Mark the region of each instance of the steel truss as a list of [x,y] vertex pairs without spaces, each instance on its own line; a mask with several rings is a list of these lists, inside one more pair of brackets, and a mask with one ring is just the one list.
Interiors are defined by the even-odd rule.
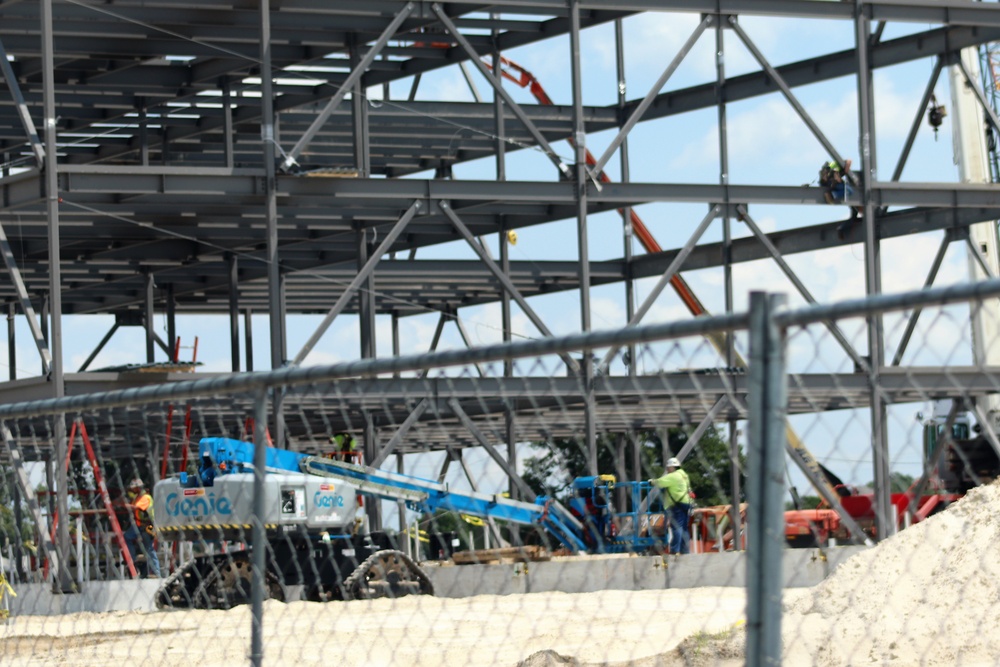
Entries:
[[[92,387],[91,379],[63,371],[61,315],[103,313],[147,328],[147,361],[155,362],[155,342],[173,351],[175,315],[228,313],[234,371],[241,371],[237,319],[250,313],[269,313],[271,367],[302,362],[337,315],[359,314],[363,357],[375,356],[375,316],[403,317],[433,311],[453,319],[462,307],[500,301],[509,341],[511,301],[547,336],[549,326],[527,299],[557,290],[580,293],[580,331],[590,331],[590,288],[620,282],[631,295],[635,280],[720,265],[725,273],[725,304],[732,312],[732,265],[765,257],[777,261],[809,301],[808,287],[782,259],[788,255],[841,245],[835,221],[765,235],[752,221],[754,204],[823,205],[820,189],[729,182],[726,105],[775,92],[786,98],[833,160],[855,152],[866,156],[853,205],[861,207],[867,293],[881,292],[881,240],[942,229],[947,241],[968,238],[968,225],[1000,218],[1000,194],[994,186],[898,182],[940,68],[957,63],[960,50],[1000,39],[1000,7],[969,1],[819,2],[804,0],[637,0],[610,4],[599,0],[529,0],[487,5],[476,2],[305,0],[235,6],[210,0],[194,7],[167,0],[92,5],[77,0],[44,0],[0,6],[0,45],[7,96],[0,99],[0,141],[4,162],[0,188],[0,240],[10,282],[0,285],[0,298],[29,319],[49,383],[32,388],[55,397]],[[628,170],[628,135],[638,124],[711,107],[718,109],[721,173],[718,183],[660,184]],[[628,243],[620,260],[596,262],[589,260],[587,217],[653,202],[700,202],[711,210],[702,227],[722,221],[723,242],[699,244],[700,232],[683,248],[635,257]],[[891,180],[878,180],[871,76],[877,69],[927,58],[937,63]],[[793,387],[789,412],[871,405],[877,483],[887,480],[885,402],[906,400],[905,389],[873,392],[894,378],[884,359],[881,319],[871,317],[865,354],[837,338],[867,374],[814,380],[830,392],[827,402],[797,405]],[[703,20],[651,90],[634,100],[625,96],[621,19],[646,11],[698,14]],[[774,67],[738,23],[740,15],[833,19],[853,23],[856,48]],[[571,105],[520,104],[502,87],[500,56],[515,47],[568,36],[571,54]],[[372,459],[436,448],[482,446],[487,434],[466,407],[408,403],[383,424],[364,418],[366,432],[404,424],[388,450],[370,452]],[[597,427],[635,428],[609,422],[604,391],[627,392],[615,377],[595,376],[592,362],[565,358],[574,379],[527,389],[536,405],[555,389],[566,422],[552,431],[584,433],[592,449]],[[795,97],[798,87],[850,76],[858,82],[858,145],[834,146]],[[671,90],[668,80],[695,40],[712,31],[721,50],[723,30],[732,31],[761,65],[755,72],[728,78],[719,58],[716,81]],[[479,239],[565,219],[577,220],[578,261],[511,262],[504,242],[495,261]],[[580,32],[616,22],[619,102],[606,106],[584,105],[580,81]],[[416,99],[422,75],[457,65],[478,71],[492,88],[494,101],[468,103]],[[697,424],[711,413],[732,423],[744,416],[745,398],[719,404],[723,391],[702,385],[687,408],[664,400],[663,422]],[[517,150],[540,150],[554,165],[548,181],[507,181],[505,156]],[[512,404],[499,402],[486,411],[511,463],[515,441],[529,436]],[[302,312],[327,315],[303,350],[287,350],[286,319]],[[418,250],[462,238],[477,256],[467,261],[417,260]],[[449,180],[454,166],[494,156],[496,180]],[[619,134],[592,168],[584,161],[588,134],[617,129]],[[601,183],[596,174],[618,153],[626,183]],[[294,442],[310,429],[277,420],[276,438]],[[157,310],[169,317],[170,341],[157,340],[150,325]],[[914,33],[882,41],[884,22],[909,24]],[[729,231],[734,218],[750,224],[755,236],[736,241]],[[420,429],[451,408],[455,429]],[[552,143],[569,138],[574,146],[571,161],[553,150]],[[410,85],[405,99],[388,96],[393,84]],[[23,397],[24,385],[0,389],[0,395]],[[65,448],[65,432],[55,433],[56,459]],[[382,86],[383,100],[370,99],[367,91]],[[628,320],[641,321],[629,297]],[[349,409],[367,412],[361,397]],[[891,364],[899,365],[905,339]]]

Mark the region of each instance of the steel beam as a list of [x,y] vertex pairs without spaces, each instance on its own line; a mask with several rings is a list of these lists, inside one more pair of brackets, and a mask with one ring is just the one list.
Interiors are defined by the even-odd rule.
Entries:
[[412,427],[422,416],[430,406],[429,400],[425,398],[419,402],[393,434],[385,445],[381,447],[369,466],[377,469],[393,454],[398,446],[403,440]]
[[[670,263],[655,285],[635,313],[629,320],[626,326],[634,326],[640,322],[655,302],[663,290],[680,270],[689,255],[701,237],[708,228],[719,212],[719,206],[713,206],[696,228],[694,232]],[[620,348],[614,345],[607,352],[598,367],[601,373],[606,372],[615,355]]]
[[[479,493],[478,484],[464,459],[461,450],[456,450],[455,455],[474,493]],[[496,522],[491,516],[487,516],[485,519],[497,545],[503,546],[505,541]]]
[[29,112],[28,107],[19,85],[3,44],[0,39],[0,71],[6,81],[28,142],[34,156],[36,166],[40,168],[44,165],[46,153]]
[[86,371],[89,366],[100,352],[103,349],[113,336],[120,326],[120,324],[116,321],[87,358],[78,370],[79,373]]
[[[413,2],[408,2],[387,26],[366,54],[360,61],[340,87],[336,94],[332,97],[310,126],[291,149],[287,151],[281,165],[282,170],[287,171],[294,165],[304,149],[308,146],[320,129],[347,94],[353,90],[354,86],[372,63],[378,54],[399,29],[412,12],[415,6]],[[268,77],[272,70],[267,69]]]
[[[50,573],[58,580],[58,573],[63,571],[60,558],[62,553],[55,546],[51,540],[35,492],[24,464],[20,449],[7,425],[0,423],[0,438],[3,442],[6,458],[9,462],[22,498],[27,505],[40,537],[38,544],[41,558],[48,559],[50,563]],[[49,517],[54,516],[50,511]],[[51,484],[48,490],[52,491]]]
[[739,24],[735,16],[729,16],[727,20],[735,33],[773,81],[802,120],[831,157],[835,159],[845,170],[846,175],[856,183],[856,179],[850,171],[846,169],[846,161],[818,127],[798,100],[780,74],[766,59]]
[[922,124],[924,117],[924,112],[933,94],[943,66],[943,60],[939,57],[936,62],[913,121],[911,125],[909,133],[902,149],[891,179],[894,182],[899,180],[918,131]]
[[[743,205],[738,205],[737,209],[743,221],[768,252],[772,258],[807,303],[816,304],[816,299],[783,258],[781,254],[756,224]],[[865,368],[868,364],[857,352],[834,321],[828,321],[824,323],[833,337],[842,347],[854,363],[856,368]]]
[[716,17],[712,15],[706,15],[663,72],[647,93],[643,99],[633,110],[628,119],[621,128],[606,150],[591,169],[591,174],[599,174],[625,138],[642,117],[652,103],[656,96],[676,70],[705,30],[716,22]]
[[[943,262],[946,252],[954,238],[952,230],[946,230],[924,283],[923,290],[931,287]],[[890,366],[899,366],[922,310],[918,307],[913,309]]]
[[[515,300],[529,319],[545,337],[554,337],[544,322],[534,311],[507,276],[500,269],[447,202],[440,202],[440,208],[485,265]],[[580,364],[569,355],[563,354],[562,357],[569,368],[575,372],[580,372]]]
[[464,410],[456,399],[451,398],[446,402],[450,408],[492,459],[496,462],[507,476],[516,483],[527,502],[534,502],[535,495],[531,488],[498,452],[486,438]]
[[16,292],[28,325],[41,359],[43,374],[48,374],[52,361],[52,357],[40,327],[39,322],[35,313],[15,258],[11,249],[4,227],[0,223],[0,252],[12,283]]
[[729,404],[728,398],[724,395],[717,398],[706,415],[698,425],[695,430],[688,438],[681,450],[675,455],[682,464],[710,426],[712,425],[722,408]]
[[312,335],[292,361],[292,365],[300,365],[332,323],[338,314],[346,307],[347,303],[354,293],[369,276],[381,259],[383,255],[387,253],[396,239],[401,234],[417,212],[421,210],[423,203],[418,200],[412,203],[384,238],[379,246],[367,261],[335,304],[327,314]]
[[570,178],[571,174],[569,168],[555,152],[543,135],[518,104],[511,98],[502,85],[498,86],[474,48],[446,14],[440,4],[435,3],[430,6],[445,27],[468,55],[471,61],[485,78],[493,85],[494,91],[502,98],[504,103],[511,109],[529,132],[546,155],[566,178]]

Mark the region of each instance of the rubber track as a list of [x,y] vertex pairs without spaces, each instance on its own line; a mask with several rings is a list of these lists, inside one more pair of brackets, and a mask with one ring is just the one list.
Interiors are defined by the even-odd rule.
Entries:
[[408,556],[402,552],[395,550],[388,549],[375,552],[364,561],[344,580],[342,588],[346,600],[354,599],[351,592],[364,576],[375,564],[381,558],[391,555],[397,557],[403,561],[412,575],[420,582],[422,594],[433,595],[433,584],[421,568]]

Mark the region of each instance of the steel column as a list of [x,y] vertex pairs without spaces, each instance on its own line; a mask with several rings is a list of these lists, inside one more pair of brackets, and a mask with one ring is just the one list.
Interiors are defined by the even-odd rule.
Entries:
[[154,290],[155,286],[152,272],[147,270],[144,275],[145,290],[144,291],[144,328],[146,344],[146,363],[152,364],[155,360],[154,319]]
[[[139,163],[144,167],[149,166],[150,146],[148,124],[148,113],[144,99],[141,98],[137,100],[138,109],[139,139]],[[165,139],[164,141],[164,152],[165,150]]]
[[7,307],[7,326],[9,379],[13,381],[17,378],[17,362],[16,345],[15,316],[16,308],[13,303],[9,303]]
[[[60,558],[61,554],[55,547],[51,540],[41,513],[41,509],[34,490],[24,465],[20,448],[14,440],[13,436],[6,424],[0,424],[0,434],[11,468],[14,472],[16,483],[32,517],[39,535],[39,541],[40,557],[50,559],[50,571],[57,582],[59,578],[57,573],[63,571],[62,562]],[[52,487],[51,458],[46,458],[46,478],[49,494],[49,518],[53,518],[52,505]]]
[[[363,452],[364,450],[365,460],[373,460],[378,449],[377,434],[371,414],[366,412],[364,415],[365,420],[364,429]],[[382,528],[381,501],[373,500],[366,503],[365,510],[368,517],[370,530],[379,532]]]
[[[391,335],[392,353],[393,357],[399,357],[401,353],[400,346],[399,314],[396,312],[391,313]],[[402,376],[399,372],[394,372],[393,377],[397,378]]]
[[[498,32],[495,28],[491,31],[494,47],[492,54],[492,74],[493,78],[492,85],[494,89],[493,100],[493,106],[495,130],[495,151],[496,181],[502,181],[506,180],[505,158],[506,150],[504,109],[504,99],[495,91],[503,86],[503,77],[501,71],[501,54],[498,47]],[[499,14],[492,14],[491,17],[498,18]]]
[[230,169],[234,168],[234,133],[232,99],[232,84],[229,77],[225,77],[221,83],[223,115],[224,162],[226,167]]
[[[57,122],[55,98],[55,75],[52,0],[41,0],[41,25],[45,158],[44,166],[46,210],[48,219],[49,301],[51,309],[51,335],[50,342],[52,363],[48,374],[52,385],[53,397],[57,399],[65,395],[62,342],[61,253],[59,210],[57,143]],[[72,592],[75,588],[71,573],[67,568],[70,550],[69,520],[59,522],[55,548],[59,554],[57,575],[54,582],[54,592]],[[57,510],[60,516],[68,518],[68,476],[65,466],[59,466],[57,473]],[[65,460],[68,447],[64,415],[58,414],[53,418],[56,460]]]
[[[866,289],[867,296],[881,294],[881,266],[880,243],[871,191],[871,185],[877,182],[877,168],[873,95],[869,55],[871,31],[870,8],[865,6],[861,0],[855,0],[855,42],[856,46],[861,168],[864,174],[859,187],[863,207]],[[884,337],[882,314],[873,313],[868,316],[869,375],[871,386],[871,421],[875,494],[874,505],[877,536],[880,541],[896,534],[895,510],[891,501],[891,483],[889,462],[886,401],[880,389],[880,376],[884,363]]]
[[[585,333],[591,331],[591,321],[589,240],[587,225],[587,183],[589,175],[586,162],[586,136],[583,113],[580,41],[580,9],[578,0],[570,0],[570,36],[572,89],[574,122],[573,145],[575,153],[574,184],[576,200],[581,318],[581,331]],[[585,401],[584,420],[584,433],[589,475],[598,475],[596,424],[595,420],[594,377],[595,370],[593,356],[589,350],[584,350],[581,362],[582,369],[581,378]]]
[[[622,208],[623,232],[623,256],[626,268],[626,273],[624,282],[627,322],[634,318],[636,297],[632,263],[634,234],[632,223],[632,206],[626,206]],[[626,81],[623,24],[621,19],[616,19],[614,23],[615,37],[617,85],[617,108],[619,120],[619,130],[622,126],[627,101],[626,94]],[[622,183],[628,183],[630,176],[628,149],[628,136],[622,138],[619,154]],[[630,344],[627,348],[627,373],[633,377],[637,371],[636,346]]]
[[[720,184],[724,189],[724,200],[722,209],[723,235],[722,244],[723,248],[724,294],[726,314],[732,314],[734,307],[732,257],[733,253],[729,189],[728,131],[726,98],[725,45],[723,24],[718,20],[715,24],[716,54],[716,94],[719,140]],[[739,464],[739,446],[737,438],[736,420],[731,418],[728,422],[730,453],[730,493],[731,503],[730,518],[734,536],[732,546],[733,551],[741,550],[740,530],[741,526],[739,501],[741,494],[741,487]],[[725,336],[725,360],[727,367],[735,367],[735,338],[732,332],[727,332]]]
[[[360,355],[363,360],[376,357],[375,325],[374,280],[374,271],[368,271],[364,283],[364,287],[358,287],[357,294],[359,307],[358,313],[360,344]],[[359,272],[363,270],[370,257],[371,246],[368,241],[368,230],[362,227],[357,230],[356,238],[357,246],[357,263]]]
[[239,313],[239,278],[238,261],[236,255],[229,252],[226,256],[228,266],[229,286],[229,325],[231,356],[231,371],[240,372]]
[[254,368],[253,359],[252,315],[252,311],[249,307],[244,310],[244,330],[245,346],[246,350],[245,355],[246,365],[246,372],[252,372]]
[[[351,93],[351,101],[355,164],[359,178],[367,178],[371,177],[369,137],[369,126],[367,98],[364,83],[364,69],[360,75],[355,79]],[[359,44],[352,42],[349,49],[349,55],[352,71],[360,70],[361,60],[358,54]]]
[[[406,517],[406,502],[400,499],[397,503],[398,518],[397,527],[399,537],[397,539],[397,548],[402,550],[406,554],[412,558],[417,558],[411,548],[411,541],[407,538],[408,528]],[[399,452],[396,456],[396,472],[401,475],[405,474],[404,461],[404,455]],[[418,545],[419,543],[419,532],[418,534]]]
[[172,361],[177,361],[176,354],[177,347],[176,324],[176,303],[173,283],[166,284],[166,308],[165,306],[167,321],[167,345],[168,349],[167,356]]

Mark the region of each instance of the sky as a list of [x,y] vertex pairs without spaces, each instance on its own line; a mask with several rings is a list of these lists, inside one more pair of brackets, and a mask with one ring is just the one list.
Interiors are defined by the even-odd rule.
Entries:
[[[815,185],[818,168],[829,157],[782,95],[771,94],[727,106],[731,184]],[[709,109],[638,124],[629,139],[631,181],[718,184],[720,168],[716,109]],[[932,59],[878,70],[874,76],[878,172],[884,180],[891,174],[933,68]],[[696,14],[652,13],[624,20],[627,98],[641,100],[700,20]],[[867,411],[818,414],[793,418],[791,422],[817,457],[849,483],[863,484],[872,479]],[[743,17],[739,23],[774,67],[853,47],[853,25],[846,21]],[[864,253],[859,243],[786,258],[819,302],[864,296]],[[842,155],[859,160],[855,78],[847,78],[796,88],[792,91]],[[956,307],[925,313],[904,364],[957,365],[971,363],[967,308]],[[942,237],[940,231],[883,242],[883,291],[919,290]],[[618,100],[612,23],[583,31],[581,44],[584,103],[610,106]],[[571,103],[569,37],[525,46],[503,54],[532,72],[557,105]],[[183,358],[192,358],[196,338],[200,373],[230,371],[228,316],[177,316]],[[923,123],[903,174],[902,181],[956,183],[959,175],[953,158],[950,116],[936,135]],[[520,230],[511,252],[512,261],[577,260],[576,220],[567,220]],[[705,215],[706,205],[661,203],[638,206],[637,211],[664,249],[680,247]],[[794,372],[849,372],[853,365],[826,333],[814,329],[791,336],[788,367]],[[772,261],[734,265],[735,310],[745,310],[752,290],[786,292],[792,307],[806,303]],[[890,409],[890,446],[894,469],[919,475],[920,449],[916,413],[928,405],[905,405]],[[766,233],[845,218],[847,207],[753,205],[749,213]],[[75,372],[112,325],[111,316],[72,316],[64,318],[66,371]],[[359,358],[357,317],[340,316],[306,360],[307,364],[331,363]],[[706,31],[666,85],[666,90],[715,81],[715,32]],[[621,218],[612,212],[588,217],[590,260],[618,259],[624,254]],[[529,301],[557,336],[580,330],[577,292],[536,297]],[[457,66],[423,75],[417,100],[473,101],[473,94]],[[89,368],[145,361],[145,336],[138,327],[120,330]],[[613,329],[624,325],[626,308],[623,285],[596,288],[591,291],[593,329]],[[501,341],[499,304],[462,309],[459,314],[475,345]],[[520,150],[508,154],[507,173],[510,180],[557,180],[556,169],[539,150]],[[710,313],[724,313],[723,278],[720,268],[683,273]],[[654,352],[647,361],[684,368],[719,364],[702,341],[687,341],[681,349]],[[403,354],[428,350],[437,322],[436,313],[401,321]],[[761,69],[733,32],[725,31],[725,68],[729,77]],[[944,285],[968,280],[966,251],[956,244],[949,250],[935,285]],[[668,288],[645,317],[645,323],[687,319],[687,310]],[[294,357],[320,320],[320,316],[290,316],[289,357]],[[38,375],[40,369],[26,328],[18,324],[18,376]],[[254,369],[269,367],[267,315],[253,319]],[[456,166],[455,179],[494,180],[496,167],[490,158]],[[471,249],[459,242],[419,250],[418,258],[474,258]],[[369,90],[370,102],[404,105],[411,81],[393,84],[388,101],[379,102],[381,88]],[[891,358],[905,322],[898,315],[886,318],[887,355]],[[390,318],[377,318],[378,356],[391,355]],[[515,305],[515,340],[541,336]],[[863,322],[844,322],[845,334],[863,354],[866,347]],[[616,133],[604,132],[587,136],[587,146],[599,156]],[[916,24],[887,25],[883,40],[930,27]],[[463,347],[456,327],[448,325],[438,349]],[[947,76],[941,75],[935,91],[938,102],[951,105]],[[528,92],[510,85],[506,88],[518,103],[534,103]],[[489,85],[477,72],[472,74],[483,99],[492,100]],[[649,278],[636,283],[639,303],[657,281]],[[721,240],[721,222],[714,222],[701,241]],[[570,164],[573,149],[563,140],[553,147]],[[617,153],[605,168],[612,180],[620,179]],[[166,315],[156,314],[156,331],[166,340]],[[744,237],[751,231],[734,221],[733,236]],[[416,467],[437,469],[432,456]],[[801,488],[804,480],[793,472],[791,481]],[[744,335],[738,339],[744,356],[748,352]],[[492,253],[497,256],[496,238],[488,238]]]

